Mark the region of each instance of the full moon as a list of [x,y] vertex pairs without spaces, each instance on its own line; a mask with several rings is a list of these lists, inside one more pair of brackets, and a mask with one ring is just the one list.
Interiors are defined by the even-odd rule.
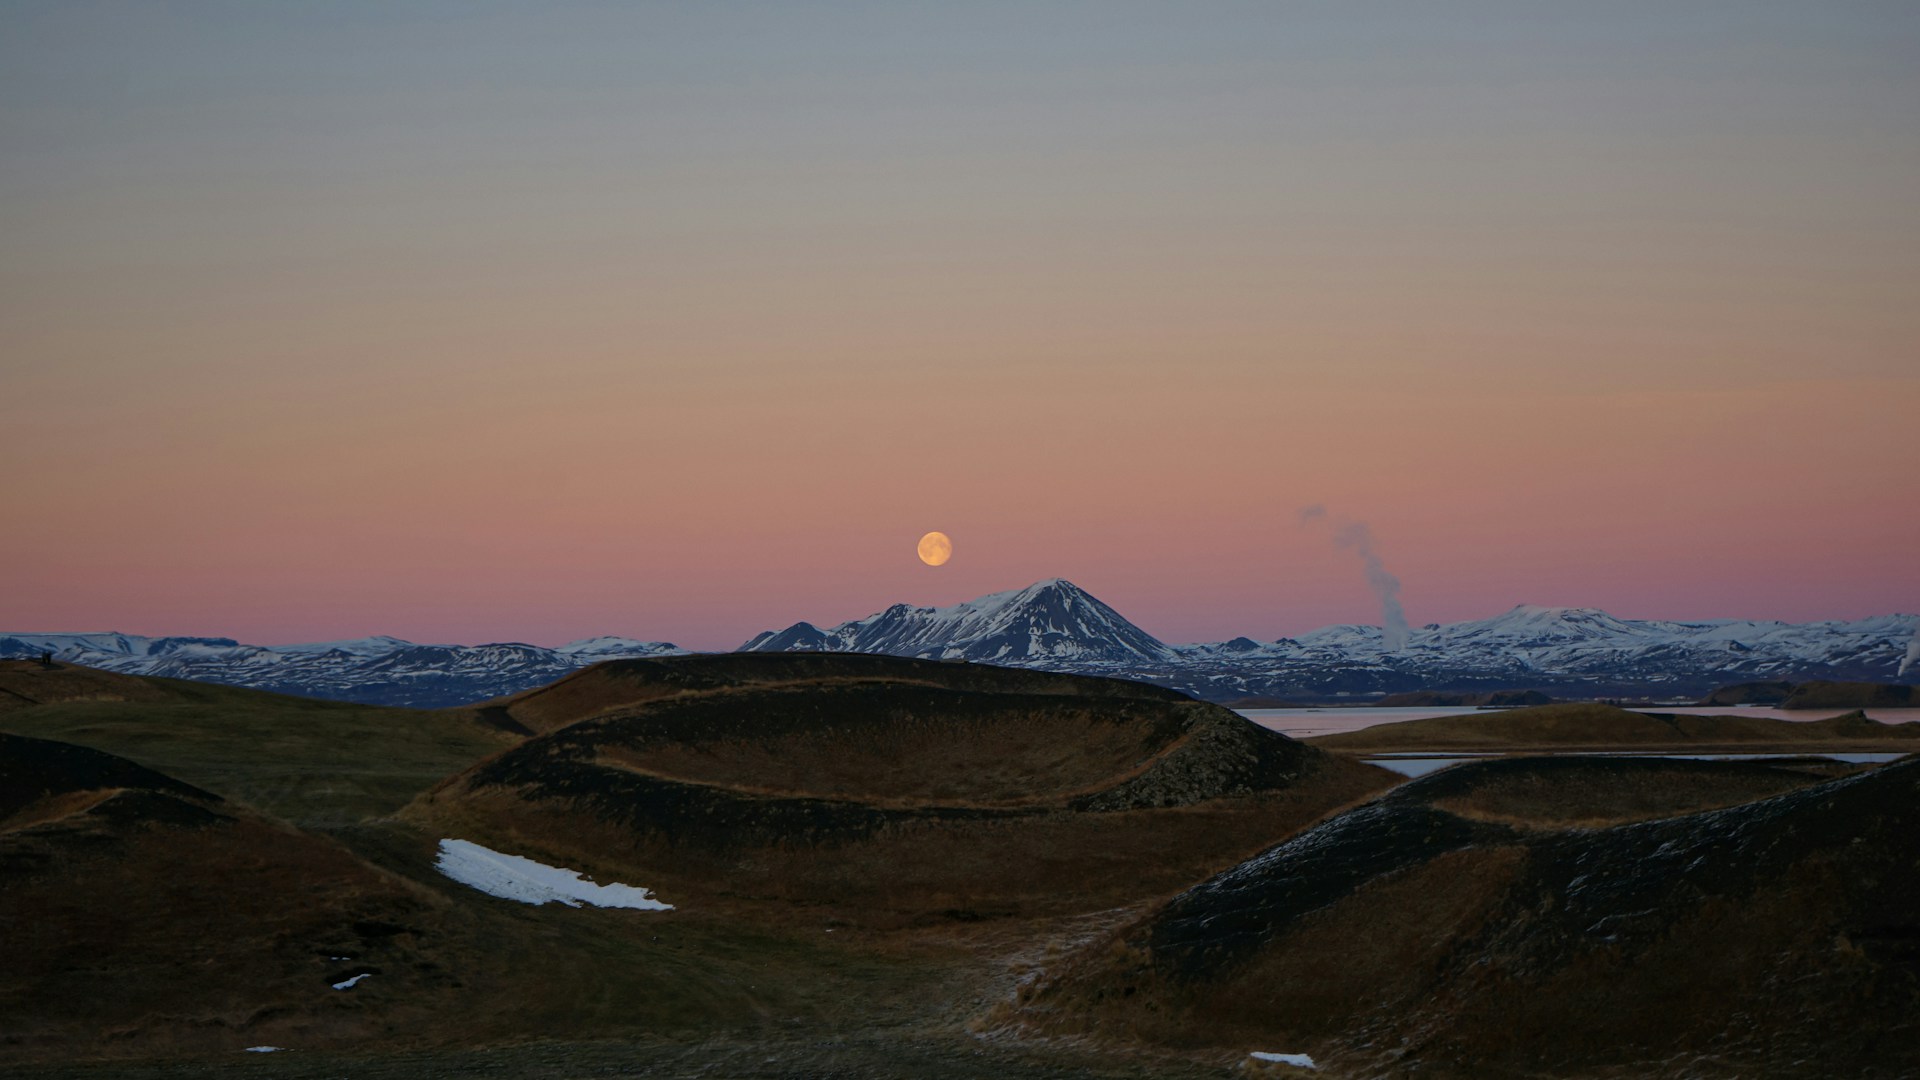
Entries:
[[940,566],[948,561],[952,552],[952,543],[944,533],[937,531],[926,533],[920,540],[917,551],[920,559],[929,566]]

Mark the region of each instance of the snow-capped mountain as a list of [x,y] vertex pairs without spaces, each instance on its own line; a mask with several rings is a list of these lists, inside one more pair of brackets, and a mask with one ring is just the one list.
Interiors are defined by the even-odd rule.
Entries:
[[1331,627],[1305,635],[1280,650],[1280,655],[1386,663],[1409,669],[1472,669],[1509,673],[1616,674],[1641,669],[1650,677],[1692,669],[1770,676],[1792,670],[1801,674],[1816,668],[1844,668],[1861,678],[1881,667],[1890,676],[1920,617],[1884,616],[1850,622],[1707,621],[1693,622],[1623,620],[1598,609],[1521,606],[1497,617],[1414,630],[1405,649],[1396,653],[1385,649],[1376,627]]
[[1693,622],[1621,619],[1598,609],[1520,606],[1494,618],[1414,629],[1404,650],[1387,650],[1378,627],[1334,626],[1248,650],[1231,643],[1181,647],[1190,664],[1189,688],[1217,697],[1244,694],[1307,697],[1344,692],[1351,694],[1419,689],[1539,689],[1571,695],[1692,696],[1726,683],[1771,679],[1891,680],[1920,621],[1920,616],[1900,615],[1798,624],[1777,621],[1721,620]]
[[1729,682],[1765,679],[1892,679],[1920,617],[1894,614],[1849,622],[1712,621],[1690,622],[1625,620],[1596,609],[1519,606],[1497,617],[1415,629],[1405,649],[1388,650],[1378,626],[1338,625],[1267,643],[1241,637],[1222,642],[1171,646],[1160,642],[1079,587],[1058,579],[944,608],[899,606],[824,631],[806,622],[757,636],[740,647],[745,651],[859,651],[942,659],[958,659],[1150,680],[1214,699],[1261,696],[1309,699],[1422,689],[1543,689],[1568,694],[1690,696]]
[[877,614],[823,631],[804,621],[782,631],[761,633],[741,646],[739,651],[848,651],[1038,667],[1157,664],[1173,661],[1176,653],[1087,592],[1063,579],[1051,579],[1014,591],[992,594],[945,608],[929,608],[897,604]]
[[59,660],[125,673],[183,678],[306,696],[375,704],[440,707],[477,701],[543,685],[581,667],[604,660],[684,653],[674,644],[601,636],[550,649],[526,644],[425,645],[385,636],[330,642],[269,646],[243,644],[231,638],[153,637],[119,634],[0,634],[0,657],[36,656],[51,651]]
[[[806,622],[752,637],[741,651],[856,651],[1124,677],[1154,682],[1220,701],[1252,696],[1313,700],[1414,690],[1538,689],[1563,696],[1694,696],[1728,683],[1768,680],[1893,680],[1920,623],[1920,615],[1898,615],[1800,624],[1756,620],[1662,621],[1620,619],[1597,609],[1520,606],[1496,617],[1415,629],[1403,650],[1388,650],[1378,626],[1338,625],[1267,643],[1240,636],[1220,643],[1164,644],[1070,581],[1054,579],[946,607],[895,606],[825,630]],[[684,653],[672,644],[600,636],[553,648],[514,643],[469,646],[417,644],[390,637],[279,646],[246,645],[229,638],[149,637],[119,634],[0,634],[0,657],[36,656],[48,650],[62,660],[128,673],[170,676],[348,701],[433,707],[478,701],[546,683],[597,661]]]

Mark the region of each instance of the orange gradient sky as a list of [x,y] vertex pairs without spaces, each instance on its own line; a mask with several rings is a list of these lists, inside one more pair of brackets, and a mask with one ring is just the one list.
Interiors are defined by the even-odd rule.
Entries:
[[[1356,559],[1295,519],[1303,504],[1369,523],[1415,624],[1487,616],[1520,602],[1604,607],[1622,616],[1831,618],[1920,609],[1920,14],[1892,4],[1645,4],[1547,16],[1532,5],[1178,4],[702,6],[268,5],[57,3],[0,8],[0,330],[4,330],[0,630],[222,634],[265,643],[389,633],[418,640],[558,642],[605,632],[724,649],[765,628],[862,616],[896,601],[940,603],[1067,576],[1167,641],[1274,636],[1379,616]],[[928,569],[913,547],[932,528],[953,536],[953,561]]]

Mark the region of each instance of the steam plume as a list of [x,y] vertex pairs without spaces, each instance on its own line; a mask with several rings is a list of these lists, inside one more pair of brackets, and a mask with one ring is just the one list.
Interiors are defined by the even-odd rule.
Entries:
[[[1363,521],[1340,524],[1335,534],[1335,545],[1356,552],[1363,562],[1368,583],[1378,599],[1382,610],[1383,645],[1388,651],[1397,652],[1405,649],[1410,637],[1410,629],[1399,598],[1400,580],[1387,570],[1374,548],[1370,527]],[[1315,504],[1302,508],[1298,513],[1299,522],[1303,527],[1328,516],[1324,505]]]
[[1914,634],[1904,658],[1896,673],[1896,677],[1904,677],[1909,670],[1920,662],[1920,625],[1917,625]]

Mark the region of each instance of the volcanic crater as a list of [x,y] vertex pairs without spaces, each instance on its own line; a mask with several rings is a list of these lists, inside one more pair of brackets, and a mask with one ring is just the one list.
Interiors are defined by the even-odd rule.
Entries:
[[958,664],[876,657],[788,654],[762,657],[678,658],[608,664],[540,695],[493,706],[548,730],[452,778],[414,802],[406,816],[458,835],[532,848],[545,856],[698,891],[882,909],[902,918],[937,909],[1020,913],[1152,896],[1198,866],[1220,867],[1327,811],[1391,783],[1384,771],[1312,749],[1221,708],[1141,684]]

